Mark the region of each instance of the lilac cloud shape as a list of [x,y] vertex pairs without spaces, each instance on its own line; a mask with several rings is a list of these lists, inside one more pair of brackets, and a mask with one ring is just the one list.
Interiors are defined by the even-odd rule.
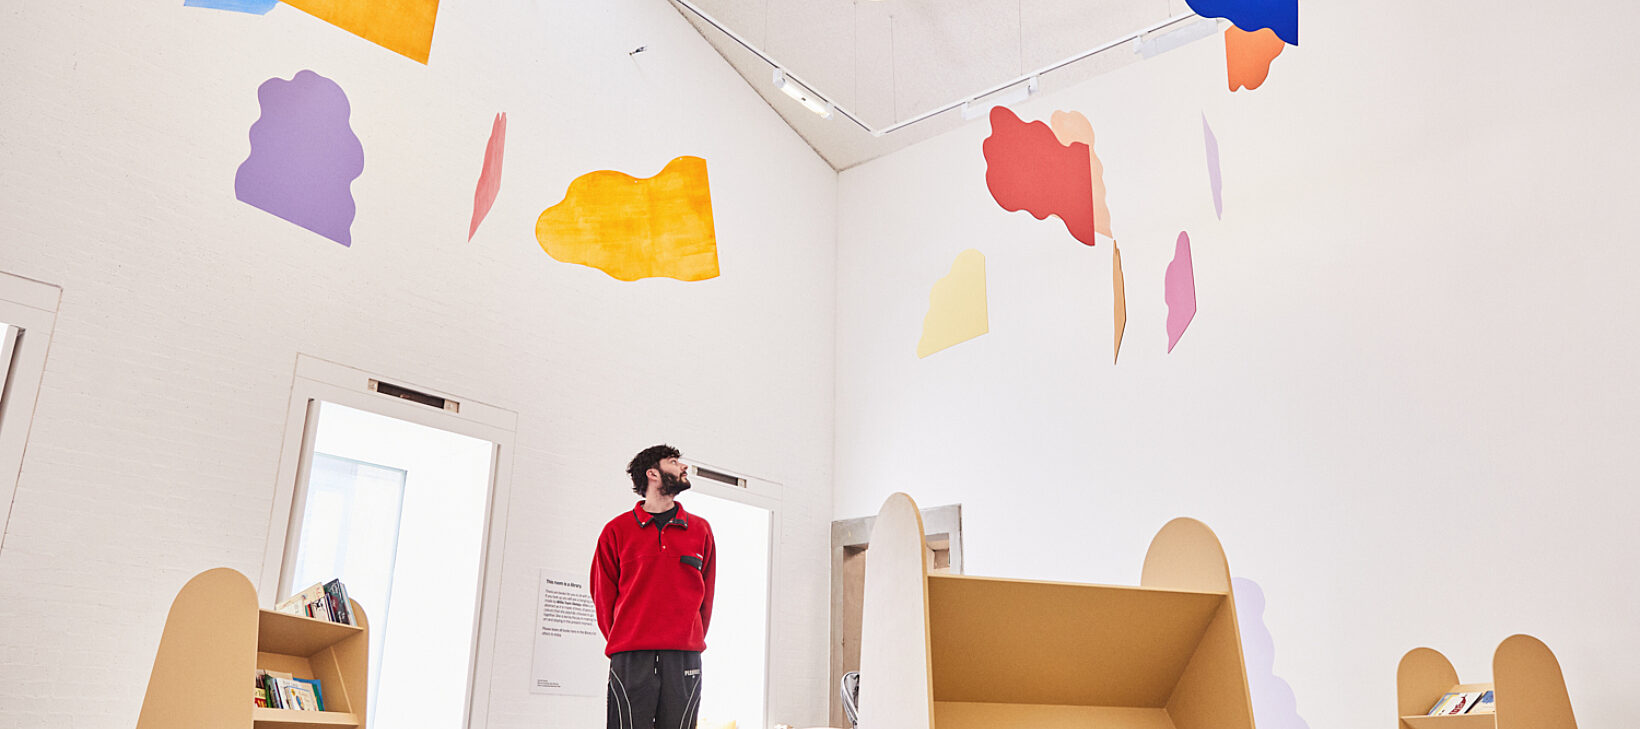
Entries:
[[1222,184],[1218,142],[1203,112],[1202,118],[1209,180],[1216,216],[1222,220]]
[[350,227],[356,211],[350,183],[362,174],[364,163],[362,144],[349,125],[350,105],[340,85],[310,70],[300,71],[289,81],[273,77],[261,85],[258,94],[262,115],[250,128],[251,153],[236,171],[235,190],[237,199],[346,246],[351,244]]
[[1232,579],[1232,589],[1240,622],[1242,641],[1255,720],[1258,729],[1309,729],[1309,725],[1297,712],[1296,696],[1290,685],[1273,672],[1275,651],[1272,634],[1264,622],[1265,598],[1261,587],[1254,581],[1240,577]]

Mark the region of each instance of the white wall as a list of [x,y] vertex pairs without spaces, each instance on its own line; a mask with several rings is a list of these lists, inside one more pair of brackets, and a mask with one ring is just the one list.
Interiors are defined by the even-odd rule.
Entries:
[[[1640,108],[1640,51],[1631,38],[1640,10],[1618,1],[1569,5],[1395,0],[1377,4],[1304,2],[1301,43],[1278,58],[1265,88],[1227,93],[1221,39],[1206,40],[1070,89],[1052,90],[1016,108],[1023,118],[1046,120],[1054,109],[1082,110],[1093,122],[1125,265],[1129,320],[1120,364],[1111,366],[1110,243],[1085,249],[1058,222],[1002,211],[984,187],[986,120],[843,173],[840,179],[836,517],[874,514],[888,492],[904,489],[925,505],[962,502],[968,573],[1134,584],[1150,537],[1172,515],[1196,515],[1218,531],[1234,572],[1263,586],[1278,675],[1292,683],[1309,727],[1368,729],[1394,721],[1396,663],[1407,649],[1428,644],[1452,656],[1461,678],[1490,681],[1492,649],[1515,631],[1538,635],[1561,657],[1575,710],[1585,727],[1640,724],[1630,683],[1640,672],[1640,583],[1634,579],[1640,393],[1633,381],[1640,299],[1631,292],[1640,257],[1629,232],[1639,150],[1631,128]],[[914,354],[931,286],[968,247],[987,255],[991,333],[919,361]],[[1173,353],[1167,355],[1162,280],[1179,230],[1190,231],[1201,311]],[[1219,135],[1225,181],[1224,220],[1214,219],[1200,129],[1204,111]]]
[[[667,3],[650,1],[444,3],[425,68],[283,5],[263,18],[165,3],[74,2],[10,4],[1,14],[0,269],[63,286],[62,306],[0,567],[0,727],[129,727],[135,719],[169,600],[190,575],[219,565],[259,574],[295,357],[300,352],[519,412],[493,686],[480,688],[494,727],[588,727],[602,722],[604,700],[538,696],[528,693],[537,569],[585,570],[600,526],[632,502],[622,467],[637,449],[664,439],[693,456],[785,485],[776,584],[789,608],[775,618],[771,719],[805,726],[825,719],[826,545],[831,508],[835,177]],[[533,240],[534,219],[581,173],[608,168],[646,177],[682,153],[708,160],[723,276],[707,282],[617,282],[598,271],[551,260]],[[311,68],[345,88],[366,158],[350,250],[233,199],[234,171],[247,155],[259,83]],[[501,195],[473,242],[466,241],[474,189],[494,113],[510,115]]]

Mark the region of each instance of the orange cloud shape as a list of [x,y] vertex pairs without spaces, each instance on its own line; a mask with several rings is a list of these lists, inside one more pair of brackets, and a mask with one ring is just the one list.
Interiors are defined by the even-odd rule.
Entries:
[[616,171],[597,171],[580,176],[572,182],[563,201],[545,210],[538,218],[535,236],[546,253],[560,261],[596,268],[619,280],[630,281],[650,277],[667,277],[685,281],[707,280],[719,275],[714,225],[705,159],[683,155],[669,162],[659,174],[642,180]]
[[1089,151],[1090,177],[1095,231],[1113,239],[1114,235],[1111,231],[1111,218],[1106,199],[1106,189],[1103,179],[1103,166],[1094,148],[1094,132],[1091,122],[1080,112],[1054,111],[1050,118],[1051,129],[1060,143],[1068,146],[1078,142],[1086,144]]
[[372,42],[424,64],[428,62],[439,0],[282,0],[287,4]]
[[1229,90],[1233,92],[1243,87],[1249,90],[1256,89],[1264,83],[1268,76],[1271,64],[1275,58],[1281,54],[1287,44],[1272,30],[1267,28],[1248,33],[1232,25],[1226,29],[1224,36],[1226,52]]

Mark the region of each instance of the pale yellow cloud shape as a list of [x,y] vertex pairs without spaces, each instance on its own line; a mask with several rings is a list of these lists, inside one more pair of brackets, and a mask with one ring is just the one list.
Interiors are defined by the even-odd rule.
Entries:
[[917,356],[921,358],[984,334],[988,333],[988,317],[985,260],[984,255],[975,249],[968,249],[960,253],[954,261],[950,273],[935,283],[930,295],[930,306],[924,320],[922,336],[917,346]]

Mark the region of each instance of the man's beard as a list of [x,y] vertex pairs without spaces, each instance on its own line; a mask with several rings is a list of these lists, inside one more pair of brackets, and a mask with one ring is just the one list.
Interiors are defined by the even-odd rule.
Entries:
[[675,476],[662,470],[661,474],[660,493],[666,496],[674,496],[691,488],[691,485],[686,477]]

